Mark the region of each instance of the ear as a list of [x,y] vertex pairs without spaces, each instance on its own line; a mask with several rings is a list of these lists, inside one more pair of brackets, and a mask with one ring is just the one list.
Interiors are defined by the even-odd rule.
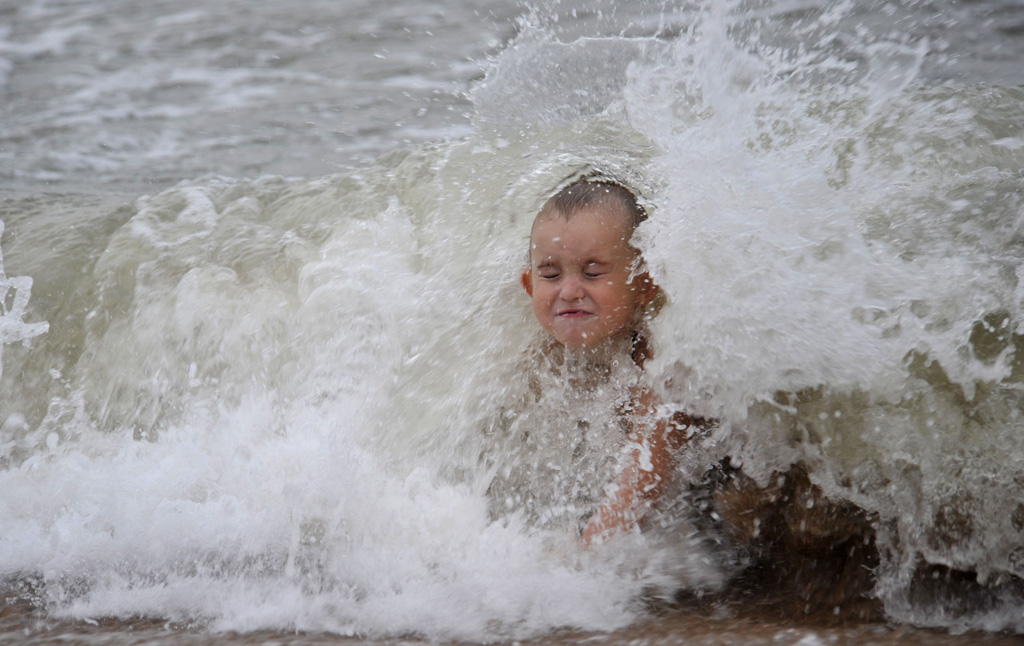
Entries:
[[645,272],[639,277],[640,285],[640,301],[641,307],[645,307],[654,300],[659,290],[659,286],[655,284],[649,273]]
[[524,289],[531,298],[532,296],[532,271],[526,268],[521,274],[521,283]]

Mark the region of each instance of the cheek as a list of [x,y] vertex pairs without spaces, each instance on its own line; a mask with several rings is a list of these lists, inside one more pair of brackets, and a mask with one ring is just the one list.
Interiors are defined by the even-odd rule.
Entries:
[[538,282],[533,285],[532,298],[534,302],[546,300],[551,292],[552,291],[550,283],[544,282]]
[[539,314],[548,308],[554,297],[555,292],[550,285],[535,284],[531,299],[534,310]]
[[630,286],[618,281],[611,281],[606,283],[602,283],[596,286],[594,292],[598,297],[607,302],[622,302],[628,299],[631,292]]
[[617,314],[630,313],[634,311],[639,305],[639,293],[633,285],[622,285],[610,290],[607,295],[607,301]]

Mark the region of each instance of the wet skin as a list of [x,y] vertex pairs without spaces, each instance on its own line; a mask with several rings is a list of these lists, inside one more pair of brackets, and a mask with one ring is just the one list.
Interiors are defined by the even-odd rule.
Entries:
[[535,222],[531,236],[531,265],[522,275],[522,284],[531,298],[535,316],[542,326],[556,341],[570,348],[589,348],[607,340],[631,333],[638,315],[658,291],[647,274],[633,275],[639,253],[628,244],[632,233],[624,213],[608,206],[599,206],[575,214],[570,220],[556,212],[542,213]]

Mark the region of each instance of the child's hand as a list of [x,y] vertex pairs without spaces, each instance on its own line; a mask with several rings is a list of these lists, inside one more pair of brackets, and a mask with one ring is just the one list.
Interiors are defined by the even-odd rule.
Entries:
[[632,530],[643,517],[646,505],[636,488],[630,486],[635,478],[630,476],[628,468],[624,474],[626,482],[620,483],[619,489],[604,502],[590,518],[581,532],[580,541],[585,549],[597,545],[601,545],[618,534]]
[[588,521],[581,534],[581,542],[585,548],[600,544],[625,531],[633,530],[642,522],[653,504],[658,500],[671,476],[675,461],[675,453],[681,446],[684,440],[680,428],[669,419],[653,419],[656,408],[656,400],[650,390],[643,389],[633,394],[633,408],[639,419],[629,435],[633,446],[629,459],[619,477],[614,492],[610,493]]
[[608,526],[600,512],[593,514],[583,529],[580,536],[580,541],[585,550],[593,546],[602,544],[611,536],[613,528]]
[[587,523],[581,534],[580,541],[584,549],[588,549],[594,546],[603,544],[624,528],[613,526],[609,526],[603,523],[595,522],[596,516]]

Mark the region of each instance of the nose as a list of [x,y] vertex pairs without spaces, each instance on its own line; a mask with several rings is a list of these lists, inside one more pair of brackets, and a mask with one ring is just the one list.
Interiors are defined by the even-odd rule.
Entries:
[[579,300],[584,297],[584,292],[580,278],[570,276],[565,278],[562,282],[559,292],[559,297],[563,300],[570,301]]

